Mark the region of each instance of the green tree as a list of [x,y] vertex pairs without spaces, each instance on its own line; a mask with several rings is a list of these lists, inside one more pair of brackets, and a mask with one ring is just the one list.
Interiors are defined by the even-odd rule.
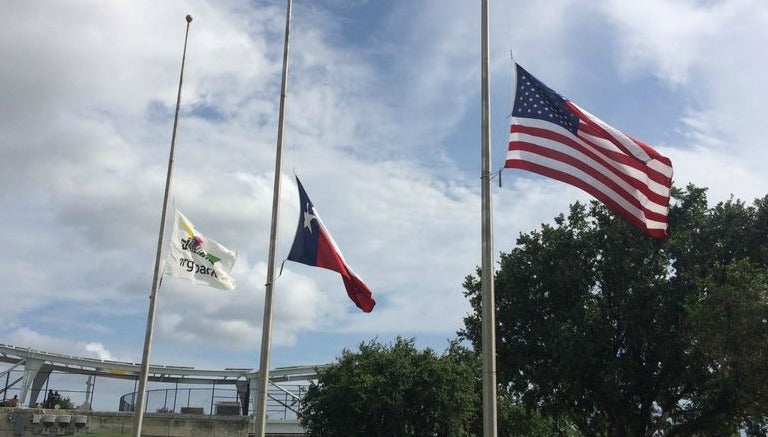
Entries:
[[[549,417],[566,419],[586,435],[618,435],[649,436],[660,431],[666,435],[730,435],[740,427],[758,432],[766,424],[768,372],[768,197],[756,201],[752,207],[734,199],[709,209],[704,189],[689,186],[684,190],[673,190],[674,201],[670,210],[670,237],[663,240],[650,239],[594,201],[590,206],[573,204],[567,217],[561,214],[553,224],[520,236],[514,249],[501,255],[500,268],[496,275],[498,381],[529,409]],[[480,274],[467,277],[464,286],[474,311],[466,319],[462,335],[480,347]]]
[[[497,423],[498,435],[503,436],[528,437],[552,437],[575,436],[579,434],[571,432],[569,423],[543,417],[535,410],[531,410],[520,404],[513,393],[502,387],[497,393]],[[482,392],[482,363],[480,354],[476,351],[463,346],[456,341],[451,343],[447,353],[446,358],[473,369],[475,384],[474,390],[477,394],[474,421],[470,435],[477,436],[482,435],[483,431],[482,426],[482,405],[479,397]]]
[[66,410],[71,409],[75,409],[76,407],[72,402],[70,398],[68,397],[63,397],[58,404],[60,409],[64,409]]
[[310,386],[304,398],[301,411],[309,436],[471,436],[479,403],[479,394],[475,389],[478,381],[476,369],[449,351],[441,356],[428,349],[421,352],[415,348],[413,340],[398,338],[390,347],[375,341],[361,344],[358,352],[344,351],[336,364],[320,372],[318,382]]

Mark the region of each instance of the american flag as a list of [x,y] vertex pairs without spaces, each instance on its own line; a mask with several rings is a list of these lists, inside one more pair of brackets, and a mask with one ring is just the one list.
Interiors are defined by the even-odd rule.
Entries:
[[562,181],[580,188],[590,194],[650,236],[661,238],[667,235],[667,218],[671,181],[673,171],[671,161],[648,145],[621,132],[564,98],[516,64],[517,72],[517,85],[511,120],[510,139],[505,167],[523,169]]

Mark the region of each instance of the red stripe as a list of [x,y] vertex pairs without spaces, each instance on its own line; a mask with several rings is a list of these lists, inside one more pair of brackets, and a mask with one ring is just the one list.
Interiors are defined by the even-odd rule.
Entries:
[[[591,127],[593,129],[584,129],[584,131],[593,130],[591,134],[605,139],[609,141],[629,156],[634,157],[633,153],[627,149],[623,142],[605,129],[591,117],[582,111],[570,101],[566,101],[566,106],[579,117],[579,119],[585,123],[587,127]],[[620,132],[636,145],[645,151],[650,157],[663,162],[671,167],[671,161],[653,148],[646,144],[630,136],[623,132]],[[604,123],[599,117],[597,120]],[[580,126],[579,130],[583,130]]]
[[[650,189],[647,184],[617,169],[604,157],[588,148],[582,146],[577,142],[566,136],[544,129],[534,128],[537,134],[530,134],[553,141],[576,150],[605,166],[608,170],[629,185],[645,194],[649,200],[657,204],[666,205],[668,197],[657,193]],[[552,150],[542,145],[542,149],[527,149],[520,145],[527,144],[538,147],[536,143],[517,141],[510,141],[508,150],[527,150],[559,160],[566,161],[570,164],[594,175],[604,177],[618,190],[625,191],[600,172],[594,173],[595,169],[570,155]],[[636,169],[648,176],[649,167],[645,166],[638,168],[636,160],[632,159],[631,167]],[[669,188],[670,182],[666,177],[660,184]],[[522,133],[529,133],[525,131],[531,128],[526,128]],[[550,150],[545,153],[539,150]],[[626,158],[623,154],[619,156]]]
[[619,140],[614,137],[600,126],[582,114],[577,112],[582,123],[579,125],[577,133],[581,132],[607,140],[621,151],[624,155],[640,162],[644,162],[640,160]]
[[609,168],[613,173],[618,175],[628,182],[630,178],[617,170],[611,165],[611,161],[633,168],[641,172],[655,182],[668,187],[670,184],[669,178],[665,175],[649,167],[642,162],[632,157],[619,152],[607,150],[597,145],[582,137],[578,137],[583,141],[593,147],[592,148],[586,147],[578,143],[570,137],[548,129],[517,124],[513,124],[510,129],[510,133],[522,133],[551,140],[572,148],[577,150],[587,156]]
[[[544,147],[531,143],[519,141],[510,142],[510,150],[526,151],[538,155],[562,162],[579,169],[601,182],[609,189],[629,202],[639,209],[647,210],[640,200],[633,196],[631,192],[626,190],[617,183],[609,178],[606,174],[576,158],[571,155]],[[643,194],[652,202],[664,206],[668,205],[668,198],[653,192],[645,185],[639,181],[626,177],[621,178],[629,183],[634,189]],[[649,214],[654,212],[648,210]],[[618,176],[622,176],[619,172]]]
[[590,117],[585,114],[576,106],[567,100],[564,104],[575,114],[576,114],[581,121],[586,124],[585,128],[579,126],[579,130],[583,130],[608,141],[621,150],[628,156],[637,159],[631,151],[617,138],[616,138],[602,127]]
[[364,312],[371,312],[376,304],[376,302],[372,296],[372,292],[362,280],[353,274],[347,276],[342,275],[347,293],[351,300]]
[[655,159],[659,161],[669,167],[673,167],[672,166],[671,160],[667,157],[661,154],[649,145],[631,136],[627,135],[630,138],[638,145],[644,149],[647,153]]
[[[527,143],[517,143],[523,146],[516,149],[517,150],[526,151],[537,155],[546,157],[572,166],[578,168],[591,176],[601,182],[606,186],[606,192],[611,191],[638,209],[647,218],[657,221],[666,222],[665,215],[651,210],[643,206],[642,203],[628,192],[609,179],[602,173],[588,166],[568,155]],[[530,162],[534,165],[538,165],[547,168],[551,168],[521,158],[519,161]],[[668,206],[668,199],[663,197],[661,205]],[[516,161],[518,159],[509,159],[507,163]],[[599,191],[599,187],[592,188]],[[553,169],[553,171],[561,172],[559,170]]]
[[340,273],[343,279],[347,293],[351,300],[361,309],[365,312],[371,312],[376,303],[370,290],[365,283],[350,270],[337,250],[335,244],[325,228],[322,225],[319,229],[316,266],[324,268]]
[[[628,211],[604,193],[593,186],[580,179],[566,173],[556,170],[527,161],[519,160],[506,160],[505,168],[514,168],[526,170],[570,184],[579,188],[590,194],[638,228],[642,230],[647,234],[653,237],[662,238],[667,236],[666,230],[657,229],[649,229],[643,220]],[[659,221],[666,222],[666,217]]]
[[316,262],[316,266],[328,269],[339,273],[343,275],[348,275],[347,268],[340,255],[335,249],[332,241],[322,226],[319,229]]
[[[605,155],[616,159],[620,159],[626,163],[645,172],[650,178],[659,183],[665,184],[668,179],[667,175],[651,167],[645,162],[630,155],[626,154],[626,147],[617,139],[608,132],[597,126],[593,129],[587,126],[579,127],[577,134],[579,139],[605,153]],[[651,159],[654,159],[671,168],[671,161],[657,152],[651,147],[625,134],[627,138],[646,151]],[[588,135],[608,141],[625,151],[624,153],[615,151],[608,150],[598,145],[586,135]]]

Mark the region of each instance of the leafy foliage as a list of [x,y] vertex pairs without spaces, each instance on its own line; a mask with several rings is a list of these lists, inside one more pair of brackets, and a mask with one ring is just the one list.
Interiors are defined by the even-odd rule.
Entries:
[[[527,408],[553,418],[566,418],[585,435],[721,435],[729,435],[741,427],[756,433],[768,422],[768,262],[768,197],[756,201],[752,207],[734,199],[708,208],[705,190],[690,185],[684,190],[674,190],[675,201],[670,209],[670,237],[659,241],[645,236],[595,202],[589,206],[573,204],[568,215],[556,217],[554,224],[520,236],[514,249],[501,255],[500,269],[496,274],[498,381]],[[464,286],[474,312],[467,317],[462,335],[480,348],[480,274],[466,278]]]
[[63,397],[58,404],[60,409],[68,410],[71,409],[75,409],[76,407],[73,403],[69,397]]
[[302,413],[307,431],[311,436],[469,436],[478,403],[478,393],[474,390],[477,379],[475,370],[450,353],[440,357],[430,350],[417,351],[412,340],[398,338],[393,345],[387,346],[375,341],[361,344],[358,352],[344,351],[336,364],[320,372],[318,383],[310,386],[303,400]]

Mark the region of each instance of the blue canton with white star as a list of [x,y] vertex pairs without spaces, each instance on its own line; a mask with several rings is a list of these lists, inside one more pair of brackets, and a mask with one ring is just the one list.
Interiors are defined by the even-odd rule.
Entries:
[[517,71],[517,83],[516,96],[512,112],[513,117],[540,119],[554,123],[576,135],[579,123],[579,118],[565,106],[565,99],[556,92],[537,79],[516,63]]
[[297,229],[292,247],[287,258],[289,260],[312,266],[317,266],[318,238],[320,225],[315,215],[314,207],[298,177],[296,177],[300,200],[300,211]]

